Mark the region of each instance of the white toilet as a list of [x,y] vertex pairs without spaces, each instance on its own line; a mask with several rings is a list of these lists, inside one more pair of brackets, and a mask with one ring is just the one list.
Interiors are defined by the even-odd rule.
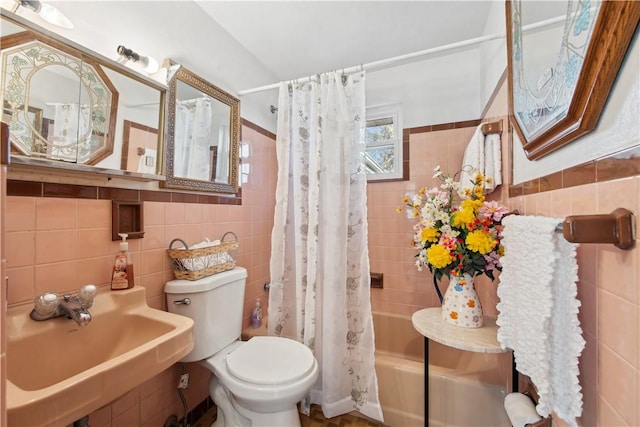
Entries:
[[308,392],[316,381],[319,371],[318,364],[310,349],[295,340],[271,336],[255,337],[246,342],[240,341],[242,324],[245,284],[247,275],[246,269],[237,266],[235,269],[216,274],[196,281],[173,280],[164,285],[169,312],[191,317],[194,321],[195,346],[193,350],[180,361],[185,362],[198,361],[213,373],[209,388],[211,398],[218,406],[218,419],[212,426],[300,426],[297,404]]

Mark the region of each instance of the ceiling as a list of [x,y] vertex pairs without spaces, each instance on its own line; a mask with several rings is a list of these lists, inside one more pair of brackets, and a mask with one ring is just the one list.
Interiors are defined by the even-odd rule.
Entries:
[[196,0],[199,6],[247,49],[280,80],[287,80],[333,70],[337,70],[482,36],[491,1],[268,1],[216,1]]

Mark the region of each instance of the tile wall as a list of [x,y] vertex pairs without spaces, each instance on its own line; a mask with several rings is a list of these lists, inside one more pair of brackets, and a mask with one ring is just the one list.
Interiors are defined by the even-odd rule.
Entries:
[[[242,205],[144,201],[144,239],[131,240],[129,247],[134,260],[136,286],[145,286],[148,305],[161,309],[166,309],[163,285],[174,276],[166,250],[172,238],[178,237],[194,243],[206,237],[219,238],[225,231],[233,231],[240,239],[240,249],[235,253],[237,264],[249,269],[245,298],[244,325],[248,326],[250,311],[259,297],[265,306],[268,298],[261,288],[269,279],[270,236],[273,218],[276,173],[275,144],[273,137],[243,125],[242,140],[250,145],[250,157],[242,161],[249,164],[250,172],[242,188]],[[6,218],[5,251],[9,284],[6,296],[8,305],[31,304],[35,296],[47,290],[56,292],[75,291],[84,283],[94,283],[100,286],[109,286],[114,256],[118,249],[118,242],[111,242],[111,201],[79,198],[7,196],[6,201]],[[91,427],[140,426],[161,426],[169,414],[184,415],[176,389],[182,366],[177,364],[171,368],[142,384],[117,400],[90,415]],[[208,397],[209,372],[193,363],[185,367],[191,375],[191,386],[185,393],[190,410]]]
[[[6,290],[4,280],[6,273],[6,261],[5,256],[6,252],[4,235],[5,225],[5,209],[6,189],[4,184],[6,179],[6,166],[0,164],[0,425],[7,425],[6,406],[6,380],[6,324],[5,320],[6,312]],[[2,126],[3,134],[2,139],[4,139],[4,134],[5,126]]]
[[[580,359],[581,382],[584,403],[581,424],[585,426],[640,426],[640,304],[640,249],[637,242],[635,248],[625,251],[611,245],[583,244],[578,249],[579,276],[578,297],[581,301],[580,316],[586,346]],[[372,303],[374,310],[410,314],[419,309],[439,305],[430,274],[426,271],[418,272],[413,264],[414,251],[409,245],[412,235],[412,220],[394,212],[405,192],[416,192],[421,186],[433,186],[432,170],[438,164],[445,170],[454,171],[459,169],[464,148],[472,133],[473,126],[461,129],[439,130],[420,133],[410,130],[410,181],[375,184],[368,186],[369,227],[369,245],[372,271],[384,273],[384,289],[372,289]],[[632,149],[514,186],[505,185],[491,197],[524,214],[563,217],[568,215],[608,213],[619,206],[629,209],[638,216],[640,209],[640,146]],[[503,120],[507,130],[507,88],[504,82],[496,91],[483,121]],[[496,316],[496,285],[484,278],[478,286],[484,310],[489,316]],[[511,175],[509,133],[503,133],[503,177],[508,181]]]

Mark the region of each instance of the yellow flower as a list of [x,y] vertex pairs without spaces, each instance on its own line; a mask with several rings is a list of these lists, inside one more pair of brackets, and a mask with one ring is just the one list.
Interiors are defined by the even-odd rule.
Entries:
[[396,207],[396,213],[401,213],[403,209],[402,207]]
[[466,199],[461,203],[460,208],[452,217],[452,225],[455,227],[463,227],[468,229],[470,224],[476,219],[476,215],[480,206],[482,206],[482,202],[478,200]]
[[476,199],[475,201],[483,202],[485,199],[485,197],[483,191],[483,187],[481,186],[476,186],[473,191],[474,197]]
[[415,208],[414,208],[412,212],[412,216],[415,218],[417,218],[419,215],[419,210]]
[[473,251],[477,252],[481,254],[485,254],[489,253],[493,249],[497,242],[490,234],[482,230],[475,230],[468,234],[465,240],[467,247]]
[[465,199],[460,205],[461,209],[467,209],[471,210],[475,213],[477,213],[479,209],[483,204],[481,200]]
[[442,245],[436,244],[427,249],[427,260],[433,267],[438,268],[442,268],[448,265],[452,261],[452,257],[450,251]]
[[436,242],[438,239],[440,234],[436,228],[430,227],[425,227],[421,232],[421,240],[424,245],[427,242]]
[[407,196],[406,196],[402,198],[402,203],[404,204],[408,204],[410,200],[411,199]]

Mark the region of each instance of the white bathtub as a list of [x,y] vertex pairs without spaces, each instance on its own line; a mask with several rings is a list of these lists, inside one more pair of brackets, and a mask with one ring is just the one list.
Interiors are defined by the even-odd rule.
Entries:
[[[510,423],[504,411],[503,402],[509,377],[510,361],[508,354],[488,354],[467,352],[447,347],[430,341],[430,426],[455,427],[509,427]],[[410,316],[376,312],[374,316],[376,370],[382,406],[386,425],[394,427],[424,426],[424,337],[413,328]]]
[[[511,367],[509,354],[488,354],[467,352],[447,347],[430,341],[430,427],[510,427],[503,405]],[[384,424],[391,427],[424,427],[424,337],[413,328],[410,316],[373,312],[376,351],[375,356],[375,366],[379,388],[379,396],[384,416]],[[262,328],[256,329],[246,328],[241,337],[245,340],[257,335],[266,335],[266,319]]]

